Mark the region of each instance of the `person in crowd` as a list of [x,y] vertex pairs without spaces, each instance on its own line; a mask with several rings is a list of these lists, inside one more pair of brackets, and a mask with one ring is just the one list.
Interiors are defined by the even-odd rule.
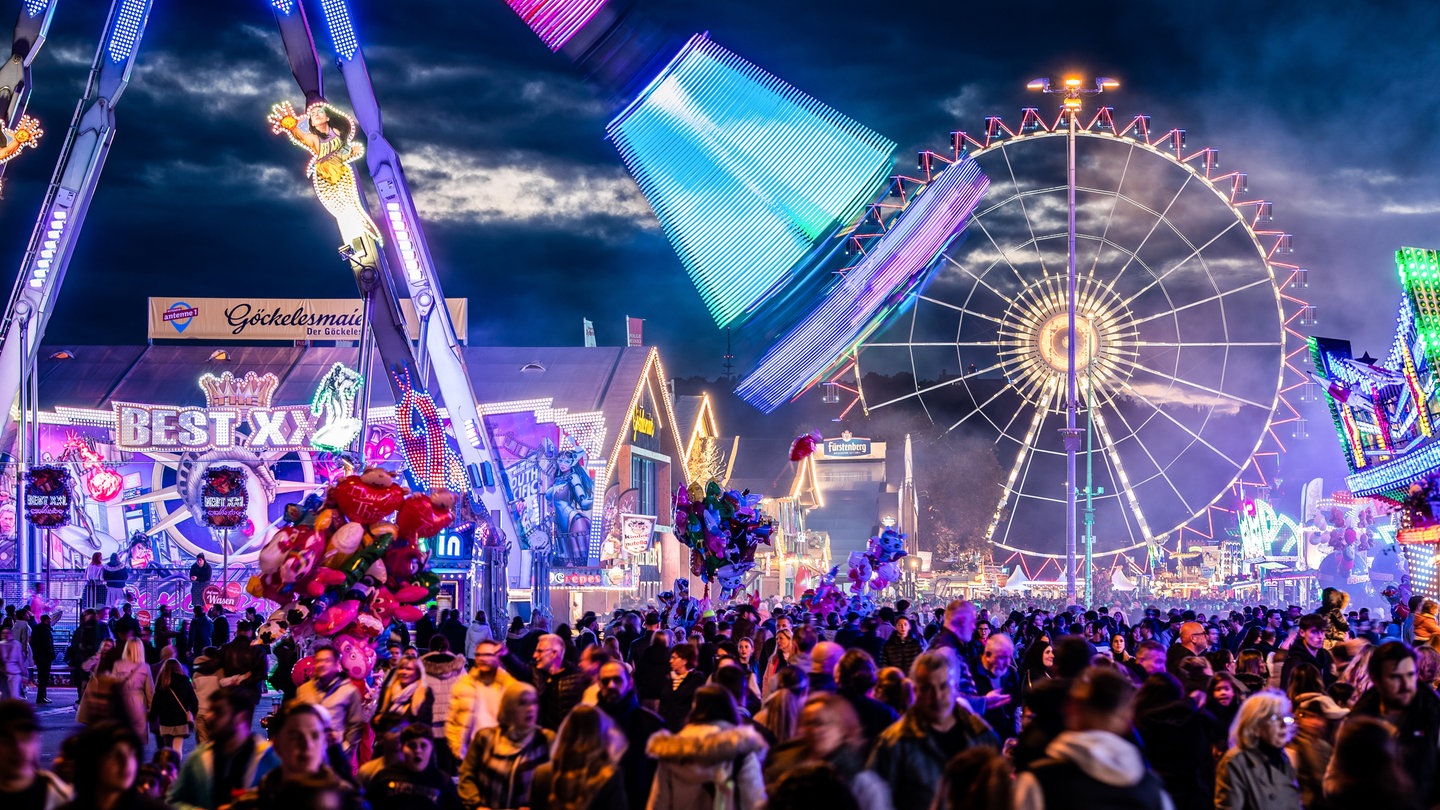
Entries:
[[[1390,641],[1375,648],[1367,665],[1372,687],[1357,699],[1346,722],[1350,723],[1361,717],[1370,717],[1386,721],[1394,730],[1401,764],[1414,782],[1415,798],[1426,807],[1440,803],[1440,763],[1435,752],[1440,749],[1440,698],[1428,687],[1417,684],[1414,651],[1402,642]],[[1335,756],[1339,757],[1339,742]]]
[[872,696],[877,680],[876,665],[867,652],[857,648],[846,651],[836,668],[839,695],[849,702],[856,713],[863,737],[863,752],[867,756],[874,741],[887,728],[899,719],[899,712]]
[[598,686],[597,707],[609,717],[626,738],[627,745],[618,762],[623,774],[630,810],[641,810],[646,806],[656,767],[655,761],[645,756],[645,747],[651,737],[665,728],[664,721],[659,715],[640,705],[629,669],[623,663],[612,661],[601,665],[597,680]]
[[460,767],[459,794],[465,810],[508,810],[530,806],[531,786],[535,770],[548,759],[553,733],[539,725],[539,697],[533,685],[517,681],[507,685],[502,695],[497,726],[482,730],[472,739],[465,759]]
[[300,659],[299,648],[295,638],[288,633],[273,645],[274,669],[268,679],[270,686],[281,693],[282,702],[294,699],[298,686],[294,680],[293,674],[294,668]]
[[809,693],[809,680],[796,666],[786,666],[778,675],[778,688],[767,698],[754,719],[776,742],[784,742],[792,739],[797,735],[799,717]]
[[211,695],[207,707],[209,737],[183,760],[178,776],[168,790],[167,801],[176,810],[216,810],[228,804],[238,795],[257,786],[261,778],[280,765],[279,755],[268,740],[251,732],[255,703],[249,691],[236,689],[222,689]]
[[467,647],[465,643],[469,628],[467,624],[460,619],[459,610],[447,611],[436,631],[447,639],[449,650],[463,655],[462,650],[473,650],[473,646]]
[[419,657],[429,691],[433,697],[433,718],[437,721],[431,727],[436,737],[433,759],[440,770],[448,774],[454,774],[458,762],[452,758],[446,739],[444,719],[448,717],[450,697],[456,682],[465,674],[468,663],[463,653],[452,652],[449,639],[445,634],[437,632],[430,637],[428,652]]
[[423,616],[415,622],[415,634],[414,638],[416,647],[429,650],[431,640],[438,630],[439,622],[439,606],[432,602],[427,608]]
[[557,731],[560,724],[573,708],[580,703],[587,685],[587,679],[578,667],[566,660],[566,647],[562,638],[554,634],[545,634],[538,640],[534,653],[534,683],[540,697],[540,726],[553,733]]
[[1413,636],[1415,645],[1420,646],[1440,644],[1440,622],[1437,622],[1437,613],[1440,613],[1440,603],[1432,599],[1426,598],[1421,600],[1418,611],[1413,614]]
[[463,762],[467,753],[470,741],[478,730],[497,725],[500,702],[505,688],[515,680],[501,665],[503,645],[492,639],[485,639],[474,647],[474,666],[453,684],[446,719],[446,741],[455,762]]
[[905,672],[893,667],[884,667],[877,673],[873,696],[892,709],[899,715],[905,714],[914,703],[914,692],[913,685],[906,676]]
[[247,790],[232,802],[230,810],[266,810],[295,807],[297,801],[307,810],[313,810],[313,805],[301,798],[308,793],[322,792],[330,797],[320,806],[341,810],[361,810],[364,806],[350,783],[333,770],[327,759],[332,722],[326,709],[319,704],[297,699],[283,706],[271,720],[270,731],[278,756],[278,765],[259,778],[254,788]]
[[898,808],[928,807],[937,793],[946,762],[960,752],[976,746],[1001,747],[994,732],[977,714],[959,705],[960,664],[952,649],[937,644],[915,659],[911,675],[915,690],[915,703],[902,718],[880,735],[870,756],[869,766],[891,786],[894,806]]
[[36,673],[36,703],[42,705],[53,703],[48,697],[48,689],[51,684],[53,666],[56,656],[52,618],[50,614],[41,614],[38,622],[31,632],[29,644]]
[[221,662],[218,648],[206,647],[195,658],[193,662],[194,669],[191,681],[197,704],[201,709],[196,715],[196,723],[197,741],[204,743],[208,738],[208,710],[210,699],[221,688]]
[[154,720],[158,736],[158,745],[163,748],[171,748],[180,754],[183,744],[194,732],[194,720],[199,706],[192,682],[186,675],[183,667],[175,657],[169,657],[162,662],[155,680],[155,695],[151,708],[151,716]]
[[1148,677],[1139,689],[1133,708],[1135,729],[1144,745],[1146,757],[1179,808],[1193,810],[1209,807],[1213,793],[1214,767],[1213,750],[1224,744],[1219,742],[1223,735],[1212,717],[1199,708],[1194,700],[1186,695],[1179,681],[1167,673],[1157,673]]
[[1110,635],[1109,646],[1110,658],[1120,667],[1128,669],[1134,660],[1128,649],[1125,635],[1121,633],[1115,633]]
[[63,810],[163,810],[166,805],[143,796],[135,790],[142,741],[134,735],[127,725],[103,722],[83,729],[74,739],[71,749],[73,770],[78,777],[74,783],[74,798],[62,806]]
[[823,762],[815,762],[800,766],[784,774],[775,786],[766,806],[768,810],[806,810],[819,806],[836,810],[862,810],[842,775],[833,767]]
[[820,641],[811,649],[810,666],[807,675],[809,682],[809,692],[836,692],[838,687],[834,673],[835,669],[845,652],[844,648],[834,642]]
[[649,810],[693,810],[700,807],[723,808],[727,810],[759,810],[766,800],[761,762],[767,747],[759,733],[749,726],[740,725],[733,698],[724,687],[708,685],[696,690],[688,721],[678,733],[659,733],[647,743],[647,754],[659,761],[650,796]]
[[494,640],[493,632],[488,623],[485,611],[479,609],[467,627],[463,646],[456,649],[474,652],[481,642]]
[[1064,709],[1069,697],[1069,684],[1058,679],[1044,681],[1025,693],[1020,730],[1013,747],[1009,749],[1010,759],[1016,772],[1027,771],[1032,764],[1045,758],[1047,748],[1065,729]]
[[[651,636],[650,640],[634,658],[634,666],[636,687],[641,703],[652,710],[658,710],[661,698],[669,688],[670,664],[670,651],[674,644],[674,637],[672,631],[665,629],[655,631]],[[644,644],[642,640],[636,646]]]
[[1245,698],[1229,734],[1229,749],[1217,766],[1214,801],[1217,810],[1301,810],[1301,792],[1295,768],[1285,751],[1294,721],[1289,698],[1275,690],[1264,690]]
[[705,684],[706,674],[695,669],[698,656],[695,647],[685,644],[674,646],[670,651],[670,675],[665,689],[662,693],[658,712],[672,732],[678,732],[686,723],[686,718],[690,713],[693,696]]
[[366,795],[372,810],[463,810],[454,782],[434,765],[432,754],[435,744],[435,736],[425,724],[408,724],[400,736],[401,754],[399,763],[384,768],[371,779]]
[[236,622],[234,639],[224,645],[220,650],[222,669],[221,685],[245,689],[252,692],[258,700],[264,689],[268,671],[268,662],[265,647],[254,644],[253,627],[248,621]]
[[24,651],[20,642],[15,639],[12,626],[0,627],[0,699],[23,698],[22,684],[24,675]]
[[[28,608],[22,606],[17,610],[15,619],[12,625],[15,640],[19,646],[21,653],[19,688],[19,697],[25,698],[28,684],[34,665],[33,653],[31,644],[32,638],[32,631],[35,621]],[[50,614],[42,612],[32,615],[37,616]]]
[[629,810],[631,804],[627,796],[625,776],[620,764],[628,744],[627,738],[601,709],[580,704],[562,722],[554,744],[550,760],[537,768],[532,785],[530,810]]
[[1018,671],[1014,669],[1015,646],[1010,637],[1002,632],[988,636],[980,657],[972,668],[977,690],[981,694],[988,694],[997,691],[1009,697],[1010,702],[987,709],[984,717],[1002,743],[1015,737],[1018,732],[1021,702],[1021,684]]
[[1169,810],[1174,807],[1158,776],[1148,770],[1141,752],[1126,738],[1131,729],[1135,688],[1130,679],[1113,670],[1094,668],[1071,684],[1065,710],[1066,728],[1046,749],[1046,756],[1018,776],[1014,784],[1014,810],[1043,810],[1047,808],[1122,807],[1150,810]]
[[1041,638],[1033,642],[1026,651],[1022,675],[1022,687],[1027,692],[1042,683],[1055,677],[1054,660],[1054,650],[1048,639]]
[[188,573],[191,589],[192,605],[202,605],[204,601],[204,591],[211,581],[213,570],[209,565],[204,554],[197,554],[195,561],[190,567]]
[[16,699],[0,700],[0,805],[9,810],[54,810],[73,799],[71,788],[53,773],[40,767],[42,750],[41,728],[34,708],[27,702]]
[[1243,700],[1250,693],[1236,677],[1228,672],[1220,672],[1213,675],[1206,687],[1204,707],[1216,719],[1216,726],[1227,734]]
[[1209,637],[1204,625],[1195,621],[1186,621],[1181,624],[1176,641],[1168,649],[1166,655],[1165,670],[1180,678],[1180,664],[1183,659],[1194,656],[1203,656],[1209,645]]
[[1160,642],[1153,639],[1149,639],[1138,644],[1136,648],[1135,657],[1131,667],[1132,674],[1137,681],[1143,681],[1149,676],[1167,671],[1167,654],[1166,649]]
[[[860,807],[887,810],[891,807],[889,787],[873,772],[865,769],[865,744],[858,716],[848,700],[838,695],[824,692],[812,695],[805,703],[801,714],[798,737],[781,743],[770,750],[765,763],[765,779],[767,791],[771,793],[785,774],[808,763],[823,762],[835,768]],[[866,655],[863,651],[851,650],[861,655]]]
[[213,622],[207,615],[202,604],[197,603],[194,607],[189,627],[189,641],[190,649],[196,653],[215,645],[218,651],[218,645],[212,644],[213,634]]
[[208,613],[211,620],[211,636],[208,643],[223,649],[231,640],[231,625],[225,608],[219,604],[214,604]]
[[735,662],[747,672],[746,685],[746,706],[758,707],[763,698],[763,694],[761,689],[757,670],[758,666],[755,654],[755,643],[749,636],[741,636],[735,644],[736,651]]
[[1325,688],[1335,681],[1334,667],[1330,652],[1325,647],[1325,618],[1316,614],[1308,614],[1301,617],[1298,624],[1299,631],[1296,643],[1291,645],[1285,657],[1279,685],[1282,690],[1287,690],[1296,668],[1305,664],[1313,665],[1319,674]]
[[1316,613],[1324,619],[1324,647],[1328,650],[1346,642],[1352,637],[1351,627],[1346,612],[1350,602],[1350,595],[1342,589],[1327,587],[1322,592],[1322,602]]
[[894,632],[883,643],[880,649],[879,667],[895,667],[904,672],[908,672],[913,662],[925,649],[925,644],[913,630],[911,618],[902,615],[896,618],[894,625]]
[[104,581],[104,571],[103,558],[100,552],[94,552],[85,570],[84,579],[85,583],[82,595],[82,610],[95,610],[106,603],[106,589]]
[[[396,677],[391,679],[379,698],[374,718],[392,714],[403,716],[411,723],[423,724],[428,731],[435,715],[436,695],[427,684],[424,669],[419,659],[403,659],[397,667]],[[430,758],[427,754],[427,764]]]
[[1301,795],[1301,805],[1308,810],[1330,810],[1324,791],[1324,777],[1332,757],[1335,738],[1340,722],[1349,714],[1348,710],[1340,706],[1327,695],[1312,693],[1297,696],[1294,706],[1295,735],[1286,748],[1287,755],[1294,765]]
[[313,676],[297,689],[296,702],[324,707],[329,729],[345,753],[352,755],[356,753],[364,732],[364,697],[345,674],[334,647],[322,646],[313,651]]
[[940,791],[933,806],[934,810],[1011,810],[1013,803],[1013,769],[1006,757],[991,749],[982,747],[968,750],[958,755],[947,764]]
[[1246,688],[1250,692],[1256,692],[1267,687],[1270,679],[1270,671],[1265,655],[1261,650],[1254,648],[1242,649],[1236,661],[1235,673],[1237,678]]
[[781,669],[798,661],[798,651],[794,639],[793,631],[788,625],[788,619],[783,621],[777,620],[777,625],[784,625],[777,628],[776,635],[772,640],[773,651],[763,665],[763,675],[761,679],[763,697],[768,698],[778,687],[778,674]]
[[1326,806],[1333,808],[1394,808],[1398,810],[1419,810],[1427,805],[1418,796],[1414,776],[1405,766],[1403,753],[1396,740],[1394,727],[1378,718],[1352,714],[1341,727],[1335,744],[1334,753],[1324,779]]
[[371,724],[375,730],[373,757],[355,770],[356,781],[362,791],[368,792],[371,781],[384,769],[403,765],[404,754],[402,736],[411,723],[408,717],[398,714],[376,715]]
[[142,748],[149,743],[149,724],[150,708],[154,699],[155,688],[150,667],[145,659],[144,645],[139,639],[131,638],[125,642],[119,661],[113,665],[109,674],[114,683],[114,692],[123,711],[123,716],[117,719],[127,724],[139,740]]

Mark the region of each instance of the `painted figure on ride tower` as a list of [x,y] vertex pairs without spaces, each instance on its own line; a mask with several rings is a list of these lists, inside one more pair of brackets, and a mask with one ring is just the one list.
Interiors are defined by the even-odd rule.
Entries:
[[350,165],[364,156],[364,145],[355,141],[357,126],[355,120],[338,108],[326,102],[315,102],[306,109],[303,121],[287,100],[274,105],[268,119],[275,134],[285,133],[294,143],[313,154],[305,169],[320,202],[336,220],[346,245],[366,236],[379,241],[380,233],[361,202],[354,172]]
[[553,481],[547,493],[554,509],[555,542],[552,549],[555,564],[581,566],[586,565],[589,555],[590,521],[589,512],[594,504],[594,483],[583,463],[583,453],[573,450],[565,450],[556,455],[556,466]]

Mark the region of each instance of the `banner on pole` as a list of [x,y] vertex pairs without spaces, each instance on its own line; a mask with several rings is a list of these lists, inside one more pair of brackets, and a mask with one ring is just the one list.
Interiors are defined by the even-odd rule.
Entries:
[[583,323],[584,347],[597,347],[595,331],[593,322],[588,319],[582,319]]
[[643,327],[644,319],[631,317],[627,317],[627,346],[632,347],[643,346]]
[[63,527],[69,524],[72,498],[69,470],[56,466],[44,465],[31,468],[26,474],[26,484],[24,496],[25,517],[34,526],[45,528]]

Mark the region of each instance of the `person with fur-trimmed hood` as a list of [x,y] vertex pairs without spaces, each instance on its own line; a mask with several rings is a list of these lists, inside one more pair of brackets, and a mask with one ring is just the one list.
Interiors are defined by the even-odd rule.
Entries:
[[[434,697],[432,708],[432,718],[448,718],[451,694],[455,684],[467,670],[468,662],[464,655],[451,653],[446,636],[436,633],[430,640],[430,651],[420,658],[426,681]],[[443,720],[432,725],[435,749],[434,756],[435,764],[445,773],[453,775],[458,765],[447,742],[445,725]]]
[[761,761],[766,751],[765,741],[753,728],[739,725],[735,703],[729,692],[721,686],[709,685],[697,689],[688,722],[677,734],[657,733],[649,741],[645,752],[659,762],[650,797],[649,810],[754,810],[765,805],[766,799]]
[[1322,605],[1316,612],[1325,618],[1325,633],[1324,648],[1328,650],[1350,639],[1351,632],[1346,613],[1350,600],[1348,593],[1338,588],[1328,587],[1322,591]]

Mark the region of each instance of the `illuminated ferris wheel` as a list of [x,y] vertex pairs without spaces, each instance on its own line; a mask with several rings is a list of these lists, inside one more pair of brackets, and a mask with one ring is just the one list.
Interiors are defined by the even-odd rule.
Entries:
[[[1291,252],[1290,235],[1269,229],[1270,203],[1248,199],[1245,173],[1220,173],[1216,149],[1187,150],[1183,129],[1152,136],[1148,116],[1138,116],[1118,129],[1109,108],[1103,108],[1087,123],[1076,119],[1076,360],[1081,429],[1093,415],[1093,469],[1095,554],[1100,559],[1146,547],[1156,548],[1187,532],[1214,535],[1210,514],[1237,484],[1265,484],[1264,458],[1281,449],[1277,426],[1299,418],[1284,396],[1304,381],[1292,360],[1305,346],[1295,327],[1313,318],[1313,310],[1292,294],[1307,273],[1280,260]],[[926,285],[908,298],[906,311],[856,352],[857,370],[909,373],[914,385],[901,390],[862,392],[868,409],[918,404],[941,428],[993,435],[1004,475],[986,538],[1003,550],[1064,563],[1066,456],[1060,433],[1066,420],[1067,334],[1067,124],[1064,115],[1051,122],[1027,108],[1017,131],[991,117],[981,138],[956,132],[950,156],[922,152],[920,161],[949,160],[967,148],[992,183],[961,235],[944,251]],[[1087,486],[1083,454],[1076,488]]]

